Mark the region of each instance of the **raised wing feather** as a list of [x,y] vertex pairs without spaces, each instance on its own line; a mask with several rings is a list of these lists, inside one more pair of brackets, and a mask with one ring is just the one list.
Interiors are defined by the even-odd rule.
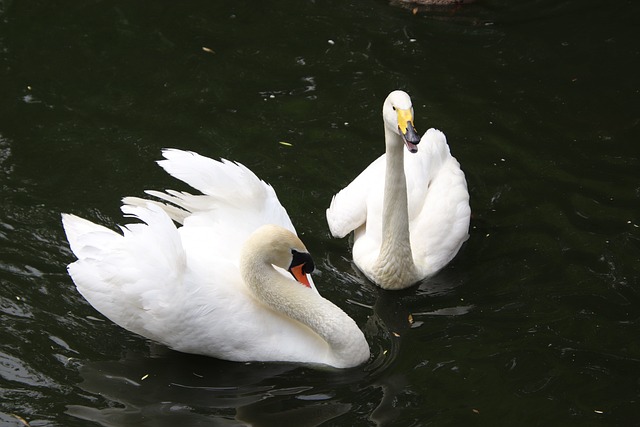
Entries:
[[[198,228],[215,240],[209,241],[196,253],[218,259],[238,259],[242,245],[251,233],[264,224],[275,224],[296,232],[294,227],[284,207],[280,204],[274,189],[241,164],[225,160],[217,161],[192,152],[171,149],[167,149],[162,151],[165,158],[157,163],[171,175],[203,193],[198,195],[170,190],[164,192],[146,191],[151,195],[170,203],[154,202],[162,207],[174,220],[185,225],[191,230]],[[123,198],[125,205],[145,205],[148,201],[138,198]],[[187,231],[180,229],[182,235]],[[215,241],[225,242],[216,244]]]
[[[260,179],[252,172],[243,165],[225,160],[217,161],[200,155],[196,153],[172,149],[167,149],[162,152],[166,160],[158,161],[159,165],[171,175],[203,193],[204,196],[194,196],[184,193],[182,208],[192,212],[191,218],[199,218],[202,213],[206,213],[210,220],[218,220],[222,210],[230,209],[238,213],[244,213],[243,218],[251,217],[251,221],[259,226],[265,223],[276,224],[296,232],[286,211],[279,201],[273,188]],[[258,208],[259,215],[252,211],[252,207]]]

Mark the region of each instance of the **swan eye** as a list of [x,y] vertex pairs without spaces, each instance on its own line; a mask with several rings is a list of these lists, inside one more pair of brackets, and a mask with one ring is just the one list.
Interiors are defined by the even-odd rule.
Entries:
[[394,106],[392,106],[393,111],[396,111],[396,107]]

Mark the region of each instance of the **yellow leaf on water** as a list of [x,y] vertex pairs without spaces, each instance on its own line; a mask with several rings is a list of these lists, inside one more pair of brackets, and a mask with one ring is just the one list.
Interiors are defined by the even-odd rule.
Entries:
[[25,419],[18,415],[12,413],[11,415],[24,425],[30,427],[30,425]]
[[202,49],[203,51],[208,53],[215,54],[215,52],[211,49],[207,47],[202,47]]
[[280,144],[284,146],[292,147],[292,144],[284,141],[279,141],[279,145]]

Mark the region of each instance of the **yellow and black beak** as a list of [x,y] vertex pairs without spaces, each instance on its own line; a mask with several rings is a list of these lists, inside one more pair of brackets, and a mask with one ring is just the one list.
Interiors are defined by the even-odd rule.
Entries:
[[293,256],[291,264],[288,270],[291,273],[295,280],[307,287],[312,288],[307,275],[311,273],[314,269],[314,264],[312,259],[309,253],[303,252],[299,252],[292,249],[292,254]]
[[407,148],[412,153],[416,153],[418,149],[417,145],[421,139],[416,130],[413,124],[413,113],[411,109],[396,109],[398,125],[398,127]]

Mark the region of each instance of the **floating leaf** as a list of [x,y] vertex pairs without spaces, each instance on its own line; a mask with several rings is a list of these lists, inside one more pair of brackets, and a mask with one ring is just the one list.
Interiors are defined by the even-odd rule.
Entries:
[[215,52],[211,49],[207,47],[202,47],[202,49],[203,51],[208,53],[215,54]]
[[292,147],[292,144],[284,141],[279,141],[279,144],[284,146],[291,147]]
[[15,418],[24,425],[30,427],[30,425],[25,419],[18,415],[11,413],[13,414],[9,414]]

